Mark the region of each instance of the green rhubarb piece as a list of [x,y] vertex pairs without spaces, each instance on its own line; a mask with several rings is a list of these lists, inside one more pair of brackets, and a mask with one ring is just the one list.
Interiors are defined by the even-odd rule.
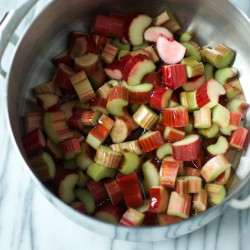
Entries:
[[238,74],[238,70],[236,68],[230,67],[226,67],[221,69],[216,70],[215,75],[214,75],[216,80],[218,80],[221,84],[225,84],[227,81],[229,79],[237,75]]
[[77,186],[82,188],[86,186],[87,182],[88,182],[92,179],[90,177],[81,170],[78,170],[77,172],[79,176],[79,180],[78,181]]
[[237,129],[238,128],[236,128],[233,126],[229,125],[228,127],[224,128],[220,128],[220,132],[224,135],[229,136],[231,136],[232,132]]
[[187,31],[183,33],[182,33],[180,37],[180,42],[188,42],[192,40],[194,35],[194,32],[192,31]]
[[212,126],[210,128],[204,129],[199,129],[198,132],[202,135],[207,138],[215,138],[217,135],[219,131],[219,127],[216,123],[212,123]]
[[196,43],[192,41],[188,41],[190,42],[181,42],[182,45],[187,49],[185,55],[189,57],[194,57],[197,61],[198,62],[202,61],[201,60],[201,50],[200,46]]
[[225,128],[229,126],[230,118],[230,113],[228,109],[218,103],[218,104],[213,107],[212,110],[212,121],[217,124],[222,128]]
[[210,128],[211,126],[211,110],[208,108],[200,108],[202,109],[193,112],[194,118],[194,127],[198,129],[203,129]]
[[119,81],[112,79],[111,81],[110,79],[107,83],[112,87],[114,87],[120,85]]
[[74,107],[78,110],[78,109],[85,110],[89,109],[89,103],[85,103],[77,102]]
[[159,15],[154,19],[153,23],[157,26],[162,26],[166,28],[171,32],[174,33],[180,30],[181,28],[181,27],[175,17],[169,11],[165,11]]
[[204,180],[208,183],[210,183],[216,180],[219,175],[221,174],[227,169],[231,167],[231,164],[225,156],[226,155],[216,155],[216,156],[210,159],[202,168],[200,172],[200,173]]
[[104,166],[94,163],[90,165],[87,170],[87,174],[95,181],[97,182],[101,180],[101,179],[108,178],[115,178],[116,174],[116,169],[104,167]]
[[106,211],[97,211],[94,216],[97,219],[104,222],[112,224],[117,225],[119,221],[117,221],[117,218],[108,212]]
[[192,116],[189,116],[189,124],[188,125],[184,127],[184,131],[186,135],[194,133],[193,132],[193,121],[194,123],[193,118]]
[[45,182],[54,179],[56,173],[56,169],[54,161],[52,156],[48,153],[43,151],[39,151],[38,153],[29,158],[29,162],[33,171],[38,178],[42,181]]
[[[52,141],[52,142],[57,143],[61,142],[61,138],[60,135],[58,135],[53,125],[54,125],[53,116],[50,112],[46,112],[44,115],[43,122],[45,132],[47,135]],[[64,116],[62,115],[61,119],[63,119],[65,118],[65,114]],[[65,125],[66,127],[66,122]]]
[[122,161],[120,165],[119,170],[122,174],[129,174],[135,171],[137,171],[140,165],[140,160],[137,154],[136,154],[132,152],[127,152],[129,153],[124,153],[123,161]]
[[76,164],[78,168],[82,170],[86,170],[93,162],[93,161],[89,155],[90,151],[89,153],[90,148],[89,150],[89,145],[85,143],[82,143],[81,146],[81,153],[76,156],[75,161]]
[[219,137],[216,143],[214,144],[212,144],[207,147],[207,151],[212,155],[216,155],[225,154],[227,150],[229,145],[227,139],[223,136],[219,136]]
[[187,77],[190,78],[203,74],[204,70],[204,67],[202,62],[198,62],[194,56],[189,56],[191,57],[187,57],[183,59],[182,58],[181,64],[186,64],[186,67]]
[[132,50],[135,51],[139,49],[143,49],[149,46],[150,45],[146,42],[143,43],[139,45],[135,46],[134,46]]
[[226,97],[230,100],[239,95],[240,93],[241,95],[241,93],[240,89],[237,88],[230,85],[226,83],[225,85],[224,83],[224,87],[226,91]]
[[204,66],[204,71],[206,79],[206,82],[214,77],[214,73],[212,72],[214,72],[214,68],[211,64],[207,63],[205,63]]
[[143,204],[135,208],[135,210],[136,210],[141,213],[143,213],[147,212],[150,204],[150,199],[147,199],[143,201]]
[[125,43],[121,42],[119,38],[116,38],[112,40],[112,45],[116,46],[119,50],[128,50],[129,52],[130,48],[130,44],[129,43]]
[[231,64],[235,55],[234,51],[228,48],[223,45],[219,44],[214,49],[208,48],[207,47],[202,50],[202,60],[205,60],[217,68],[222,68],[226,67],[230,64]]
[[168,156],[173,155],[172,146],[172,144],[170,143],[166,143],[164,144],[158,148],[156,150],[156,155],[159,160],[161,160],[166,156]]
[[64,168],[68,169],[72,169],[73,170],[77,169],[77,166],[75,162],[75,159],[70,159],[68,160],[64,160],[62,163]]
[[196,91],[192,91],[194,92],[181,92],[180,95],[180,99],[181,105],[187,107],[189,112],[196,110],[200,109],[199,108],[196,101]]
[[158,173],[157,167],[153,164],[151,160],[147,160],[142,166],[142,172],[144,177],[143,184],[144,190],[146,194],[149,194],[151,186],[159,186],[160,180],[159,171]]
[[119,60],[123,57],[124,57],[130,53],[130,50],[119,50],[118,53],[117,58],[118,56],[118,60]]
[[75,196],[83,203],[84,209],[87,214],[92,214],[95,210],[95,201],[91,194],[88,190],[80,188],[77,188],[75,191]]
[[204,188],[207,192],[208,197],[208,201],[215,205],[219,204],[225,199],[226,193],[225,187],[223,185],[215,184],[206,184],[205,188]]
[[133,113],[134,113],[138,110],[141,105],[139,104],[130,104],[130,108],[132,112]]
[[231,100],[227,103],[226,108],[231,112],[239,112],[240,107],[244,101],[239,99],[233,99]]

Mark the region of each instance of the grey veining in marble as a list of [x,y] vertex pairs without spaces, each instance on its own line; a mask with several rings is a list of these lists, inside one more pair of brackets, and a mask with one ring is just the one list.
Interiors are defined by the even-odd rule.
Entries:
[[[2,95],[4,86],[0,80],[0,250],[48,250],[52,249],[57,250],[81,250],[79,249],[90,250],[158,250],[166,249],[170,250],[174,249],[179,250],[187,249],[192,250],[198,250],[202,249],[207,250],[250,250],[250,209],[244,211],[240,211],[229,209],[221,216],[209,224],[205,227],[185,236],[175,239],[154,243],[134,243],[108,239],[87,230],[77,225],[56,210],[37,189],[29,176],[17,158],[8,136],[3,112],[3,97]],[[245,12],[250,13],[250,1],[246,0],[242,0],[237,2]],[[242,194],[242,198],[246,197],[250,192],[250,182]],[[1,7],[5,1],[0,0]]]

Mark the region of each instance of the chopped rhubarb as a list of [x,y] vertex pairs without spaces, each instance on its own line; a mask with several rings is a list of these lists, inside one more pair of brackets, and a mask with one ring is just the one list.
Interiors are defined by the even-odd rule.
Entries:
[[61,142],[60,145],[64,155],[64,158],[67,160],[75,158],[75,156],[81,152],[81,148],[79,142],[77,138],[72,138],[74,139],[71,139]]
[[134,227],[140,226],[143,222],[145,215],[132,208],[128,208],[128,209],[124,214],[121,219],[119,223],[119,225],[123,226]]
[[164,122],[164,126],[177,127],[183,127],[188,125],[189,121],[188,110],[186,107],[182,106],[175,106],[177,107],[163,109],[165,110],[163,112]]
[[177,129],[167,126],[166,125],[164,132],[163,137],[165,141],[174,142],[179,141],[183,139],[185,135],[185,132],[181,130]]
[[160,225],[167,225],[183,221],[183,219],[181,217],[177,216],[171,216],[167,214],[163,213],[159,213],[161,214],[157,214],[157,217]]
[[146,105],[141,105],[139,109],[134,113],[133,117],[136,123],[142,127],[143,128],[149,130],[156,124],[159,119],[158,115],[150,108]]
[[97,164],[110,168],[118,168],[119,165],[122,159],[122,154],[116,152],[111,149],[110,147],[101,145],[101,146],[98,147],[96,153],[94,160]]
[[187,82],[186,65],[182,64],[177,64],[175,65],[171,65],[163,66],[161,67],[163,80],[163,84],[167,87],[173,90],[174,90],[185,84]]
[[217,204],[221,203],[224,199],[226,195],[226,191],[224,186],[223,185],[213,184],[206,184],[205,189],[207,191],[208,201],[209,201],[213,204]]
[[101,59],[107,64],[109,64],[113,62],[118,52],[118,48],[110,44],[106,44],[103,51],[101,55]]
[[232,135],[229,139],[229,144],[234,147],[240,149],[242,149],[244,145],[245,141],[247,137],[248,131],[247,129],[242,127],[238,127],[232,134]]
[[198,192],[200,193],[195,193],[193,199],[193,206],[192,206],[195,211],[199,213],[205,211],[207,207],[207,194],[206,190],[202,189]]
[[113,180],[112,179],[104,181],[104,185],[108,194],[110,200],[113,206],[115,206],[123,201],[123,196],[119,185],[115,179]]
[[144,39],[147,41],[156,43],[159,35],[162,34],[172,39],[174,38],[172,33],[167,29],[164,27],[156,26],[152,26],[148,28],[147,28],[144,33]]
[[119,85],[110,89],[110,90],[108,98],[107,108],[110,113],[115,116],[121,116],[125,115],[123,108],[128,105],[129,96],[129,92],[123,85]]
[[83,103],[88,101],[95,97],[95,93],[84,71],[82,70],[70,78],[70,80],[81,102],[83,102]]
[[141,83],[141,81],[146,74],[150,73],[154,70],[156,66],[155,65],[147,56],[140,53],[139,54],[132,56],[126,64],[123,71],[123,77],[125,81],[126,81],[128,85],[137,85]]
[[45,148],[46,144],[46,142],[43,134],[39,128],[36,129],[30,132],[24,136],[22,137],[22,141],[23,147],[25,151],[27,156],[30,156],[42,149]]
[[173,91],[160,86],[156,86],[154,89],[154,91],[151,96],[150,99],[149,103],[151,107],[157,110],[163,110],[168,107],[168,103],[171,97]]
[[160,171],[160,183],[161,185],[166,187],[175,188],[175,183],[179,167],[179,163],[176,162],[164,161],[161,166]]
[[163,62],[167,63],[168,64],[176,64],[180,62],[183,58],[185,54],[186,50],[186,48],[175,40],[168,37],[163,34],[160,34],[157,40],[156,44],[158,53]]
[[208,161],[202,168],[200,173],[201,175],[207,183],[210,182],[214,181],[219,175],[227,169],[231,167],[231,165],[227,158],[223,155],[217,155]]
[[123,194],[125,202],[128,207],[135,207],[141,205],[143,202],[142,196],[138,180],[137,174],[134,172],[128,175],[118,177],[117,180]]
[[200,151],[200,137],[197,135],[193,134],[183,137],[185,138],[172,144],[173,153],[173,157],[177,160],[184,161],[190,161],[195,160],[198,158]]
[[88,189],[93,197],[95,201],[97,204],[101,202],[102,202],[108,198],[108,194],[102,182],[96,182],[92,180],[87,183],[87,185]]
[[25,131],[27,135],[29,133],[36,129],[44,130],[43,129],[43,116],[42,112],[36,111],[38,112],[27,112],[25,118]]
[[85,75],[90,75],[94,73],[98,70],[98,56],[96,54],[90,53],[88,53],[80,57],[74,59],[75,66],[75,70],[78,72],[82,70],[87,74]]
[[207,108],[200,108],[202,109],[193,112],[194,118],[194,127],[198,129],[205,129],[211,127],[211,110]]
[[148,131],[148,132],[141,136],[138,140],[144,152],[148,152],[153,150],[159,147],[164,144],[164,141],[160,132],[158,131]]
[[168,215],[174,216],[178,216],[184,219],[185,219],[189,218],[191,207],[191,200],[192,200],[191,196],[187,195],[183,195],[183,196],[180,195],[176,192],[172,192],[170,197],[169,204],[167,212]]
[[88,167],[87,172],[88,176],[92,178],[93,180],[97,182],[105,178],[111,178],[111,179],[115,178],[117,172],[116,169],[112,168],[108,168],[104,166],[94,163]]
[[169,196],[168,192],[166,188],[162,186],[154,186],[150,188],[150,201],[148,211],[154,213],[161,213],[166,212],[168,206]]

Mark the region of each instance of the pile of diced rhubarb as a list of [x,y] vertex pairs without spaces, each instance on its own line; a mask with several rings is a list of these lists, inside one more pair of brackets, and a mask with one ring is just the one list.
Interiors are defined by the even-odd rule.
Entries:
[[52,59],[57,71],[53,80],[35,87],[36,100],[40,110],[26,113],[26,134],[22,137],[23,146],[32,169],[39,179],[47,184],[61,200],[80,212],[107,222],[127,226],[154,225],[165,225],[186,219],[195,214],[203,212],[211,205],[221,203],[226,195],[226,191],[234,174],[226,154],[243,148],[248,132],[242,125],[248,105],[245,101],[237,75],[237,69],[230,67],[236,54],[231,49],[221,44],[213,48],[206,46],[201,48],[195,41],[193,31],[180,32],[181,27],[171,13],[166,11],[154,18],[141,14],[134,14],[127,17],[112,12],[109,16],[97,15],[91,26],[90,34],[75,31],[70,34],[68,50]]

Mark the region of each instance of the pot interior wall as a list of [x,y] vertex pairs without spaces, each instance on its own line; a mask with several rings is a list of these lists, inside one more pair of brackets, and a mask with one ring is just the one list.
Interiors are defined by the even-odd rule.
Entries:
[[[69,1],[61,0],[52,2],[40,15],[30,28],[21,41],[13,62],[9,78],[8,93],[8,107],[11,127],[17,144],[24,158],[26,159],[20,140],[20,131],[23,132],[23,127],[24,123],[23,119],[27,111],[32,111],[37,109],[32,88],[42,83],[52,80],[55,72],[55,68],[50,61],[52,57],[58,54],[66,49],[68,33],[73,30],[83,31],[87,31],[92,17],[97,13],[122,12],[126,14],[136,12],[142,12],[154,16],[167,9],[173,12],[182,25],[184,31],[188,28],[194,30],[197,35],[198,41],[201,45],[209,45],[213,46],[219,43],[222,43],[238,52],[234,66],[240,70],[240,79],[244,89],[247,94],[247,99],[250,103],[249,87],[250,77],[249,71],[250,63],[247,55],[250,50],[248,43],[250,35],[250,29],[247,25],[247,22],[240,16],[232,16],[236,12],[231,12],[230,4],[225,4],[225,1],[201,1],[197,0],[139,1],[126,0],[120,1],[111,1],[99,0],[97,1],[85,0],[86,1],[74,0]],[[238,165],[239,158],[237,154],[230,157],[234,162],[234,166]],[[233,186],[235,188],[239,183],[237,177]],[[249,124],[249,116],[247,120]]]

